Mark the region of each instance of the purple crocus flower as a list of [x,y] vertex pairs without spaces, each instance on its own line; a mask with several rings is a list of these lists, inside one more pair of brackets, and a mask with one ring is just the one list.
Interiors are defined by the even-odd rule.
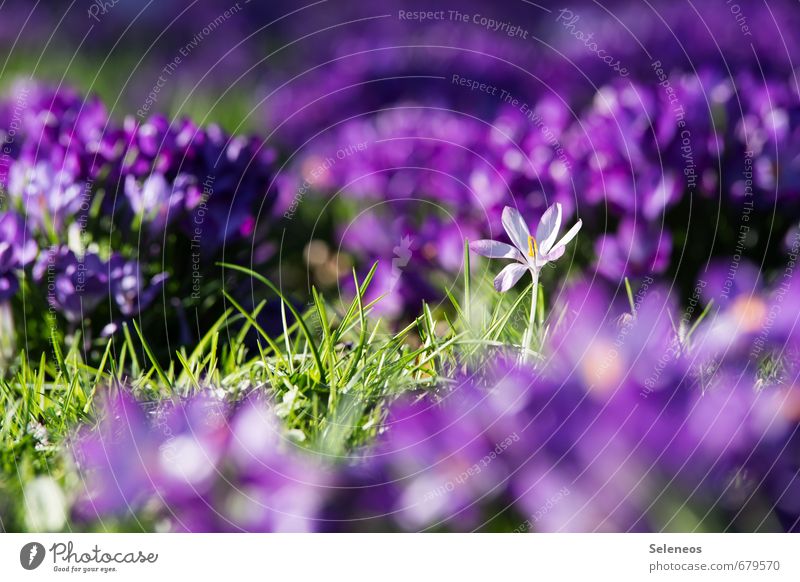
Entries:
[[92,196],[88,184],[77,181],[71,173],[64,169],[58,169],[46,160],[32,164],[22,161],[17,161],[11,167],[9,177],[9,192],[25,213],[26,219],[39,230],[44,231],[51,229],[58,232],[71,222],[78,221],[87,213],[91,205]]
[[41,284],[46,284],[48,291],[47,300],[51,307],[59,311],[69,321],[75,323],[89,316],[109,293],[108,265],[95,254],[90,252],[85,253],[83,257],[79,257],[66,246],[60,246],[43,253],[39,256],[33,269],[34,280]]
[[99,179],[109,168],[109,141],[116,133],[115,127],[109,124],[107,112],[101,100],[95,96],[84,96],[74,89],[63,86],[54,87],[30,81],[14,84],[10,100],[13,105],[14,118],[19,120],[13,146],[14,158],[32,166],[44,161],[73,177],[76,182]]
[[251,531],[309,532],[319,529],[318,515],[330,494],[327,487],[333,483],[333,474],[325,464],[311,456],[291,440],[272,409],[263,399],[255,397],[245,402],[235,414],[231,423],[232,439],[228,454],[237,478],[236,485],[226,492],[225,507],[229,510],[224,517],[229,523],[226,529]]
[[186,401],[164,403],[153,415],[150,431],[159,442],[159,460],[152,468],[159,493],[167,506],[176,506],[186,502],[194,503],[197,498],[207,495],[218,479],[224,478],[221,472],[224,459],[231,437],[229,424],[230,407],[214,395],[212,387],[208,391]]
[[26,231],[26,226],[23,220],[14,212],[0,212],[0,301],[5,301],[15,294],[19,286],[16,271],[24,267],[34,260],[38,250],[36,244]]
[[318,529],[317,516],[326,499],[331,476],[324,466],[289,441],[270,407],[258,398],[247,400],[234,409],[215,397],[210,387],[208,392],[182,401],[164,403],[150,414],[123,389],[103,409],[98,428],[81,430],[73,449],[85,488],[74,510],[81,520],[92,521],[111,516],[131,515],[147,506],[174,531],[271,531],[280,532],[313,531]]
[[760,294],[763,290],[762,276],[761,271],[757,265],[746,259],[738,260],[718,258],[710,262],[704,271],[700,273],[697,287],[700,289],[702,298],[705,303],[715,302],[717,306],[725,306],[741,298],[750,297]]
[[573,129],[569,147],[587,169],[585,200],[593,204],[609,203],[619,214],[638,214],[650,220],[657,218],[668,207],[677,202],[682,192],[682,185],[671,168],[661,166],[655,130],[657,100],[654,92],[644,86],[628,83],[620,83],[602,87],[597,93],[590,109]]
[[74,513],[79,520],[97,520],[105,517],[124,516],[130,517],[144,506],[155,493],[155,480],[157,476],[152,470],[158,463],[159,443],[155,434],[149,429],[145,413],[137,402],[123,390],[106,395],[104,406],[100,407],[101,419],[95,430],[87,426],[79,432],[72,449],[81,476],[82,494],[74,506]]
[[547,209],[540,219],[534,235],[531,235],[529,227],[526,221],[517,209],[507,206],[503,211],[502,220],[507,236],[513,245],[493,240],[478,240],[470,244],[470,249],[479,255],[490,258],[513,259],[515,262],[503,268],[494,281],[494,287],[499,292],[506,292],[514,286],[527,271],[532,275],[535,293],[541,269],[549,263],[557,260],[564,255],[567,246],[581,229],[583,223],[580,219],[561,236],[562,206],[557,203]]
[[110,286],[109,290],[122,314],[127,317],[137,314],[146,309],[161,290],[168,277],[167,273],[161,273],[152,278],[149,283],[145,283],[139,263],[135,261],[127,261],[118,254],[114,254],[109,261],[108,266]]
[[203,137],[197,146],[197,159],[195,173],[198,183],[202,185],[202,196],[187,197],[187,210],[192,214],[186,230],[194,236],[198,227],[202,230],[203,252],[214,252],[227,242],[251,237],[255,228],[255,210],[269,215],[276,198],[269,190],[276,153],[258,137],[230,136],[214,124],[204,130]]
[[627,297],[613,296],[603,284],[577,283],[564,292],[556,309],[557,313],[564,313],[563,323],[556,329],[548,346],[549,355],[545,368],[546,375],[558,381],[569,382],[599,401],[627,398],[631,394],[650,394],[681,382],[685,369],[680,334],[672,323],[681,319],[675,315],[675,305],[666,290],[647,279],[634,295],[634,310],[632,314]]
[[382,464],[398,492],[395,505],[390,511],[403,529],[415,530],[446,525],[460,531],[475,523],[480,514],[478,499],[499,496],[507,469],[501,454],[518,442],[519,437],[511,431],[495,443],[479,412],[482,398],[470,382],[464,382],[440,404],[429,398],[415,403],[409,401],[395,405],[387,422],[388,434],[371,457],[371,461]]
[[[744,111],[736,111],[730,116],[735,124],[732,130],[734,143],[738,146],[736,163],[731,167],[743,168],[745,160],[753,174],[749,187],[751,196],[755,187],[754,201],[765,207],[771,206],[776,198],[784,202],[796,202],[800,197],[800,137],[796,122],[800,113],[798,97],[791,85],[782,80],[777,82],[770,79],[764,79],[744,73],[737,77],[737,92],[746,95],[743,105]],[[748,194],[746,181],[740,172],[731,176],[733,194],[741,198]]]
[[627,276],[636,278],[663,273],[669,266],[672,248],[672,236],[665,227],[639,219],[625,217],[620,223],[616,233],[601,236],[595,243],[595,252],[597,256],[597,272],[613,281],[618,281]]
[[692,402],[688,408],[686,427],[704,453],[712,458],[750,451],[762,439],[775,441],[786,435],[789,427],[781,410],[781,399],[787,397],[786,393],[770,390],[760,392],[755,389],[752,373],[747,371],[745,367],[726,366],[705,382],[702,391],[696,391]]
[[[793,327],[789,317],[779,317],[784,307],[784,299],[789,304],[792,294],[783,292],[779,284],[771,294],[763,287],[759,267],[746,260],[730,260],[718,259],[713,261],[700,276],[696,287],[707,304],[714,301],[713,318],[709,318],[698,328],[694,342],[694,350],[702,360],[718,363],[722,361],[739,362],[750,362],[754,367],[758,365],[758,361],[776,349],[782,350],[789,338],[779,330],[786,330],[786,323]],[[792,289],[790,284],[785,289]]]
[[172,123],[163,115],[156,115],[141,123],[131,116],[125,119],[122,127],[123,131],[119,138],[123,146],[121,165],[122,175],[131,175],[143,180],[153,172],[172,178],[179,172],[193,169],[197,161],[198,152],[204,141],[204,133],[191,120],[185,119],[177,120]]
[[151,232],[163,234],[168,225],[176,218],[183,209],[185,193],[178,185],[185,182],[186,178],[176,181],[175,185],[170,185],[161,173],[154,173],[140,182],[132,175],[128,175],[125,180],[125,193],[132,210],[137,217],[141,217],[142,221],[147,224]]

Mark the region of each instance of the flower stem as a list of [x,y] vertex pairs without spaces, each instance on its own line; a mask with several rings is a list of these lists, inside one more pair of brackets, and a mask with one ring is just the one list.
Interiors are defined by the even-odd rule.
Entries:
[[524,362],[528,360],[529,352],[530,351],[534,335],[534,331],[536,320],[536,315],[538,300],[538,273],[533,272],[532,275],[533,282],[532,286],[531,303],[528,327],[523,337],[522,348],[522,361]]

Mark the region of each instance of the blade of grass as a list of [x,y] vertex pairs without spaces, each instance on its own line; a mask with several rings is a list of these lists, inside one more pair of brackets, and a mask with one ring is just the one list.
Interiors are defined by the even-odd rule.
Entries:
[[137,351],[129,331],[128,324],[123,322],[123,333],[125,340],[125,345],[127,346],[127,350],[130,354],[131,360],[131,373],[133,377],[139,376],[141,368],[139,360],[137,355]]
[[143,348],[147,356],[162,382],[172,391],[173,386],[151,349],[149,344],[143,335],[135,319],[134,318],[133,323],[136,332],[139,338]]
[[463,262],[464,270],[464,286],[465,322],[468,328],[471,327],[471,272],[470,257],[469,240],[465,238],[464,249],[464,258]]
[[107,344],[96,374],[92,383],[92,387],[90,393],[87,398],[87,401],[84,407],[84,414],[88,413],[94,398],[99,383],[109,356],[112,344],[110,339]]
[[635,315],[635,303],[633,294],[629,279],[625,276],[624,282],[629,303],[632,315]]
[[280,290],[270,281],[258,273],[246,268],[237,265],[226,263],[218,263],[218,265],[253,277],[271,289],[285,303],[287,308],[291,311],[299,324],[303,333],[306,338],[308,346],[311,351],[320,375],[320,382],[327,385],[327,376],[318,348],[306,323],[296,309],[286,298]]
[[[362,287],[359,286],[356,272],[354,268],[352,272],[355,287],[357,291],[355,301],[357,302],[359,319],[361,327],[358,344],[354,353],[350,364],[344,376],[345,382],[349,382],[352,376],[356,366],[361,360],[366,339],[367,327],[363,306],[363,294],[366,290],[366,286]],[[369,273],[374,273],[374,268]]]
[[247,321],[259,334],[267,343],[270,349],[275,355],[283,361],[287,361],[283,358],[283,354],[277,344],[269,336],[266,332],[257,322],[252,315],[247,312],[227,291],[223,290],[223,294],[227,300],[233,305],[236,310],[240,312]]
[[182,366],[183,366],[184,370],[197,391],[200,392],[201,388],[191,369],[191,366],[188,362],[185,357],[181,352],[177,352],[176,355]]

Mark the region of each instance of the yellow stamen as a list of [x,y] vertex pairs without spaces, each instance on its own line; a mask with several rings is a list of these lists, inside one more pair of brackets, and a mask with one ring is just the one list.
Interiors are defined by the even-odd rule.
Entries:
[[538,246],[536,241],[534,237],[529,235],[528,240],[529,251],[528,255],[534,258],[538,252]]

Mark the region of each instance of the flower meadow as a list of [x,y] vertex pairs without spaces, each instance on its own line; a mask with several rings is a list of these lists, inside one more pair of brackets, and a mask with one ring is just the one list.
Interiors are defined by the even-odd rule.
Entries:
[[50,11],[18,1],[0,5],[0,43],[9,54],[0,74],[0,531],[236,532],[779,532],[800,530],[800,87],[796,76],[798,6],[791,1],[709,2],[439,3],[385,1],[370,6],[333,1],[302,6],[291,3],[116,4]]

